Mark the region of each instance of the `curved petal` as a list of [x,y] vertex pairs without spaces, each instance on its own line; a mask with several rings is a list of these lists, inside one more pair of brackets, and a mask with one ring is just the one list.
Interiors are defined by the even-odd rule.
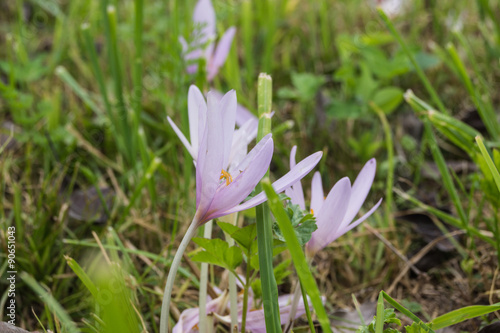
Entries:
[[322,181],[320,173],[317,171],[314,175],[312,180],[311,187],[311,203],[310,207],[313,212],[317,214],[320,210],[323,204],[324,200],[324,194],[322,185]]
[[352,187],[352,198],[349,204],[348,210],[342,224],[345,226],[349,224],[354,218],[363,204],[369,192],[373,182],[375,176],[376,168],[376,160],[371,158],[364,166],[358,175]]
[[337,230],[335,237],[336,238],[338,238],[352,229],[357,226],[365,220],[374,213],[377,208],[379,207],[382,202],[383,199],[380,199],[370,210],[357,220],[347,226],[341,230]]
[[197,155],[199,146],[200,136],[199,131],[200,133],[199,127],[204,128],[205,126],[205,122],[206,114],[202,116],[201,114],[206,112],[206,103],[204,99],[203,95],[199,89],[195,85],[191,85],[188,92],[188,107],[189,127],[191,143],[193,150],[194,154]]
[[347,210],[351,193],[350,180],[346,177],[337,182],[329,193],[320,211],[316,213],[316,224],[318,229],[312,233],[312,237],[306,245],[306,250],[310,256],[322,249],[330,243],[335,240],[335,236]]
[[[305,202],[303,190],[300,179],[294,184],[292,186],[295,197],[295,202],[293,199],[291,203],[296,204],[303,210],[305,210]],[[293,169],[296,165],[296,154],[297,146],[293,146],[291,150],[290,157],[290,169]]]
[[[294,183],[301,179],[311,171],[318,163],[322,156],[322,152],[317,152],[304,159],[300,162],[295,167],[282,177],[273,183],[273,187],[276,192],[281,192]],[[249,200],[243,203],[228,210],[224,215],[240,211],[254,207],[263,202],[266,201],[267,198],[264,192],[261,192]]]
[[182,132],[175,124],[172,119],[168,116],[167,115],[167,119],[172,128],[188,151],[195,161],[197,157],[193,148],[187,139]]
[[210,81],[216,76],[218,72],[220,67],[224,64],[230,51],[233,39],[236,32],[236,27],[230,27],[224,34],[221,38],[216,48],[212,58],[208,62],[207,76],[207,80]]
[[[220,147],[224,150],[224,159],[223,166],[227,169],[229,158],[230,153],[233,140],[233,134],[235,129],[236,107],[237,106],[236,91],[232,90],[225,94],[218,104],[219,109],[221,113],[222,121],[222,128],[224,140],[224,145]],[[212,96],[213,100],[218,100],[216,96]],[[208,95],[212,95],[210,91]]]
[[[217,191],[207,214],[206,220],[213,219],[225,215],[225,211],[229,210],[243,201],[252,191],[267,171],[272,158],[273,150],[273,141],[270,137],[263,145],[257,146],[249,153],[253,155],[246,168],[238,175],[234,179],[229,185],[220,187]],[[256,149],[257,151],[253,153]]]
[[219,179],[223,165],[224,152],[222,148],[224,143],[223,139],[221,114],[216,99],[212,98],[209,93],[208,98],[208,106],[206,126],[206,137],[202,141],[198,156],[196,172],[197,176],[197,209],[195,217],[200,223],[204,223],[203,218],[208,210],[213,200],[219,184]]

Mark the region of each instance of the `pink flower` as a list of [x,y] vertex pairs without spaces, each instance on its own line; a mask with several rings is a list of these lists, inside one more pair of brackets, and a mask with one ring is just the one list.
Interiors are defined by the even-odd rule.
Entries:
[[[182,45],[185,60],[189,62],[204,58],[206,62],[207,80],[210,81],[215,77],[219,69],[226,61],[236,30],[234,27],[230,27],[223,35],[216,48],[214,43],[216,36],[216,19],[214,9],[210,0],[199,0],[195,7],[193,14],[194,31],[193,40],[189,45],[182,36],[179,39]],[[188,73],[195,73],[198,69],[198,64],[190,64],[187,69]]]
[[[365,220],[378,208],[381,203],[382,199],[364,215],[356,221],[352,222],[365,200],[368,194],[374,179],[376,168],[376,159],[371,159],[365,165],[360,172],[352,187],[349,178],[345,177],[337,182],[325,198],[324,195],[320,173],[318,171],[314,174],[311,186],[311,210],[316,219],[316,223],[318,228],[313,234],[306,246],[306,253],[310,258],[317,252]],[[305,202],[301,184],[299,181],[286,190],[286,194],[291,198],[292,203],[299,205],[301,209],[305,209]],[[296,146],[293,146],[290,156],[290,166],[292,169],[295,165]]]

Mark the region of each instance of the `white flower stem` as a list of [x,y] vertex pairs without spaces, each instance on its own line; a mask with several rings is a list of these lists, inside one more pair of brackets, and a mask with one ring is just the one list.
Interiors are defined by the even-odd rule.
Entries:
[[[209,266],[208,263],[202,263],[201,266],[200,280],[199,299],[199,332],[208,332],[207,327],[206,302],[207,303],[208,270]],[[204,229],[204,238],[210,239],[212,234],[213,220],[210,220],[205,224]]]
[[[229,287],[230,306],[231,328],[230,332],[234,332],[236,326],[236,331],[237,333],[238,319],[238,309],[237,290],[236,279],[234,275],[230,273],[228,281]],[[227,236],[227,241],[229,246],[233,246],[235,242],[233,238]],[[232,225],[236,225],[238,213],[231,214],[232,218],[233,216]]]
[[[231,327],[230,332],[235,332],[235,327],[237,333],[238,321],[238,305],[237,292],[236,277],[231,273],[229,273],[228,281],[229,291],[230,309]],[[224,222],[230,223],[233,225],[237,225],[238,213],[232,213],[234,214],[227,215],[220,218],[220,220]],[[224,233],[226,239],[229,246],[233,246],[235,243],[234,239],[228,234]]]
[[295,289],[292,300],[292,304],[289,315],[288,323],[286,329],[285,327],[285,332],[290,332],[293,328],[294,319],[296,314],[296,312],[301,295],[302,297],[300,281],[297,280],[297,285],[296,283]]
[[160,333],[168,333],[168,324],[169,312],[172,289],[174,284],[177,271],[180,265],[181,260],[186,249],[190,241],[194,235],[198,226],[197,227],[197,222],[193,219],[180,244],[172,262],[170,268],[168,275],[163,298],[161,311],[160,324]]

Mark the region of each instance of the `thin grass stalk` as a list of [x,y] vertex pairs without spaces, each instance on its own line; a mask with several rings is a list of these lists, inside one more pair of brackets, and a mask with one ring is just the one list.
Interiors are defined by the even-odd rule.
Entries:
[[160,333],[168,333],[168,322],[170,305],[172,289],[174,285],[176,274],[179,267],[184,253],[190,241],[196,233],[197,229],[197,225],[194,219],[190,225],[179,246],[172,262],[168,275],[163,298],[161,310],[160,321]]
[[104,81],[104,76],[98,62],[98,58],[95,46],[92,38],[90,34],[90,27],[87,23],[81,25],[81,31],[83,35],[83,41],[89,57],[95,77],[97,80],[98,86],[103,100],[110,124],[113,129],[114,125],[114,117],[112,113],[111,105],[109,101],[107,90]]
[[[199,301],[199,326],[200,332],[206,332],[208,327],[207,324],[206,305],[207,301],[208,279],[208,271],[209,267],[208,263],[202,263],[201,266],[200,278]],[[213,226],[213,220],[209,220],[204,226],[204,233],[203,237],[207,239],[211,238]]]
[[309,305],[307,298],[307,293],[303,285],[299,283],[300,289],[301,291],[304,304],[306,313],[306,316],[308,320],[309,327],[311,331],[311,332],[315,332],[315,329],[310,310]]
[[294,320],[296,313],[297,308],[299,303],[302,289],[302,287],[300,283],[300,280],[297,280],[297,284],[296,284],[293,296],[292,301],[291,307],[289,315],[288,323],[286,327],[284,332],[286,333],[290,332],[293,328],[294,324]]
[[500,133],[499,124],[496,120],[496,116],[494,110],[485,103],[482,99],[481,93],[478,89],[472,82],[467,72],[465,67],[458,54],[454,46],[451,43],[446,46],[446,48],[454,64],[457,69],[459,75],[474,103],[476,107],[481,119],[485,125],[487,129],[489,134],[495,139],[497,139]]
[[392,133],[388,122],[384,112],[374,103],[370,101],[370,106],[376,113],[382,123],[385,137],[385,140],[388,157],[388,173],[386,183],[385,207],[385,213],[386,227],[394,228],[394,221],[392,215],[393,196],[394,174],[394,168],[395,164],[394,157],[394,149]]
[[132,164],[134,160],[134,145],[136,133],[132,132],[130,127],[128,114],[123,93],[122,79],[120,63],[120,58],[117,39],[117,25],[116,8],[110,4],[106,9],[109,25],[109,35],[108,46],[110,50],[111,57],[111,67],[114,84],[115,96],[117,100],[117,106],[119,122],[121,123],[122,131],[121,135],[123,136],[125,147],[125,157],[130,164]]
[[279,197],[274,190],[268,178],[261,181],[268,200],[269,205],[281,231],[286,241],[287,246],[292,258],[294,266],[301,282],[308,292],[323,332],[332,333],[332,331],[328,317],[322,302],[319,290],[314,277],[311,272],[304,253],[295,233],[295,231]]
[[398,42],[416,70],[417,74],[424,85],[426,89],[430,95],[433,101],[438,107],[441,112],[448,114],[448,112],[444,105],[439,96],[428,79],[424,72],[418,64],[413,54],[404,41],[402,37],[396,29],[391,21],[382,9],[377,9],[380,16]]
[[[273,269],[273,234],[269,208],[266,202],[256,207],[256,220],[258,251],[262,289],[263,304],[265,316],[266,331],[270,333],[281,332],[281,328],[278,299],[278,291]],[[258,103],[259,125],[257,139],[257,143],[266,135],[271,132],[271,118],[270,118],[272,98],[272,79],[268,74],[260,73],[258,81]],[[260,183],[257,187],[257,192],[263,191]]]

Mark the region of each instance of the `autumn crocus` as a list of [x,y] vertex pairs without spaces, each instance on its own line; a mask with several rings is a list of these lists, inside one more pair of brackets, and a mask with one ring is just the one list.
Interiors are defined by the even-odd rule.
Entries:
[[[183,48],[184,58],[186,61],[191,62],[201,59],[205,59],[207,75],[207,80],[210,81],[215,77],[218,72],[220,67],[224,64],[229,53],[236,30],[234,27],[230,27],[222,36],[216,47],[214,41],[216,37],[216,19],[214,9],[210,0],[199,0],[195,7],[193,14],[194,33],[192,37],[192,42],[188,45],[184,38],[179,38]],[[195,73],[198,69],[198,64],[190,64],[187,68],[188,73]]]
[[[381,205],[382,198],[366,213],[358,219],[352,222],[358,213],[366,198],[372,185],[374,179],[376,168],[376,159],[371,159],[364,166],[358,175],[352,186],[349,178],[345,177],[340,180],[335,184],[326,197],[324,195],[321,177],[319,171],[314,174],[311,186],[311,195],[310,210],[316,219],[317,230],[313,232],[311,238],[305,245],[306,252],[306,256],[310,259],[319,251],[364,221]],[[293,204],[297,204],[302,210],[306,209],[302,186],[300,180],[288,188],[285,192]],[[290,324],[289,329],[293,325],[293,321],[296,307],[300,296],[300,286],[296,286],[292,309],[290,312]],[[291,149],[290,160],[290,169],[295,166],[296,145]]]
[[[273,152],[273,141],[270,133],[266,136],[234,167],[228,170],[223,168],[229,165],[235,125],[236,101],[236,95],[234,91],[230,91],[219,101],[208,92],[206,108],[206,119],[200,114],[196,131],[191,131],[191,154],[196,156],[196,213],[179,247],[171,265],[166,284],[161,314],[160,327],[160,333],[166,333],[171,292],[177,270],[184,252],[190,240],[194,235],[197,228],[208,221],[216,218],[253,207],[265,201],[265,193],[260,193],[249,200],[241,203],[252,191],[269,168]],[[280,192],[306,175],[319,161],[321,157],[321,152],[317,152],[298,163],[292,170],[273,184],[275,191]],[[202,102],[199,109],[203,109]],[[190,143],[185,140],[185,145]],[[193,148],[195,141],[197,146]]]

